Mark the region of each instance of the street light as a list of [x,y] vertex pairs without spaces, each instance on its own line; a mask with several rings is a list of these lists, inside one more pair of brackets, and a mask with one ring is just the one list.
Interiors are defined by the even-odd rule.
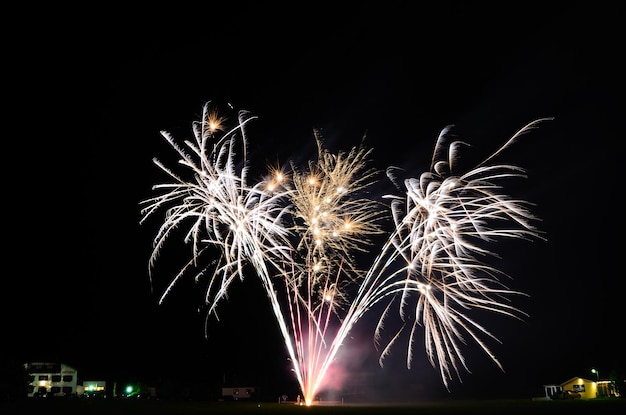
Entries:
[[598,370],[597,370],[594,368],[592,368],[591,371],[592,374],[595,374],[596,378],[596,382],[600,381],[599,380],[599,374]]

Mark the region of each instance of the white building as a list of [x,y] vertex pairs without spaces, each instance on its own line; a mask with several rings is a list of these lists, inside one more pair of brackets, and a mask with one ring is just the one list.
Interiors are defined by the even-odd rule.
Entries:
[[28,394],[29,397],[49,396],[74,396],[77,392],[77,370],[67,365],[60,363],[38,362],[24,364],[25,369],[29,377]]

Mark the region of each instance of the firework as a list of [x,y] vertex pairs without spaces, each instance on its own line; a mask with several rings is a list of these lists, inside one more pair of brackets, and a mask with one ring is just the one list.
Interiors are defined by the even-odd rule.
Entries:
[[[318,157],[303,168],[292,163],[289,170],[268,171],[268,177],[250,185],[246,125],[256,117],[240,110],[235,127],[226,130],[217,111],[208,103],[204,108],[202,119],[192,124],[195,141],[187,141],[182,149],[166,131],[161,133],[178,154],[188,177],[180,176],[155,159],[156,163],[174,182],[153,186],[161,195],[142,201],[142,223],[157,211],[165,210],[164,220],[155,237],[150,264],[151,271],[165,242],[175,230],[186,229],[184,241],[192,246],[191,260],[178,272],[160,298],[162,302],[176,282],[194,268],[197,278],[210,274],[206,295],[209,314],[217,316],[217,305],[227,294],[231,282],[244,278],[244,267],[250,264],[263,284],[307,405],[324,386],[325,377],[348,333],[367,311],[380,302],[387,302],[374,334],[380,342],[384,321],[396,304],[404,326],[410,329],[408,367],[418,327],[423,327],[425,348],[433,367],[438,367],[445,386],[453,371],[459,374],[459,363],[465,367],[461,346],[467,334],[499,365],[498,361],[483,341],[483,336],[495,337],[466,314],[467,309],[484,309],[520,318],[526,315],[503,300],[510,294],[522,294],[508,289],[500,280],[504,273],[476,259],[493,254],[483,245],[500,238],[541,238],[526,202],[505,197],[497,181],[524,174],[522,170],[512,165],[488,165],[489,160],[538,122],[528,124],[487,160],[465,173],[456,174],[453,169],[460,143],[454,142],[448,146],[448,160],[440,159],[447,138],[445,129],[437,140],[431,169],[418,179],[408,178],[400,183],[397,170],[389,169],[387,176],[405,195],[388,195],[389,208],[369,194],[380,172],[370,167],[371,150],[362,143],[347,152],[332,153],[325,149],[322,137],[315,131]],[[394,225],[374,262],[363,269],[354,255],[372,249],[372,236],[385,233],[383,224],[389,217]],[[382,348],[381,364],[401,332]],[[204,261],[204,255],[215,255],[216,247],[221,259]]]
[[[468,370],[462,352],[467,336],[478,344],[502,370],[501,364],[483,340],[484,336],[497,340],[486,328],[468,316],[470,310],[485,310],[521,319],[528,315],[510,304],[508,297],[526,294],[508,289],[502,280],[508,275],[478,259],[498,255],[485,246],[502,238],[543,239],[543,233],[532,224],[538,220],[530,211],[531,204],[525,201],[512,199],[502,192],[501,181],[515,177],[526,177],[522,168],[508,164],[492,165],[486,164],[522,135],[538,125],[543,119],[528,124],[511,137],[501,148],[468,172],[454,173],[454,164],[458,157],[458,151],[465,143],[456,141],[446,144],[448,129],[442,131],[437,141],[430,170],[422,174],[419,179],[407,178],[398,184],[396,169],[388,169],[388,178],[406,193],[401,197],[388,195],[395,227],[380,254],[363,280],[359,294],[354,301],[354,317],[349,313],[347,319],[359,319],[362,312],[383,299],[389,300],[376,328],[376,339],[380,339],[385,319],[396,303],[403,326],[382,349],[380,364],[403,330],[409,330],[407,366],[410,368],[414,339],[423,327],[425,349],[431,364],[439,368],[442,379],[446,387],[453,371],[460,377],[459,365]],[[448,155],[447,159],[440,159],[440,155]]]
[[285,281],[285,297],[289,305],[289,316],[278,316],[290,321],[290,338],[295,346],[294,364],[305,402],[310,404],[316,393],[323,385],[328,370],[343,339],[340,334],[346,307],[351,303],[350,294],[364,274],[359,268],[353,253],[363,251],[370,246],[372,236],[383,232],[381,224],[386,215],[382,205],[368,197],[368,189],[376,182],[377,170],[368,167],[372,151],[363,145],[352,148],[350,152],[333,154],[324,149],[322,139],[316,131],[315,137],[318,147],[317,161],[311,161],[303,171],[292,165],[291,180],[285,184],[293,218],[290,230],[294,236],[291,262],[285,264],[286,271],[280,275]]

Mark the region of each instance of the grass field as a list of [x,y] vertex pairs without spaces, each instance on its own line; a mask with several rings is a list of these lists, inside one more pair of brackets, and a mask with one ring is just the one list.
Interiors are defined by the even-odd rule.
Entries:
[[565,414],[569,415],[582,414],[594,415],[613,414],[626,414],[626,399],[603,399],[555,401],[515,400],[438,401],[404,404],[399,403],[379,404],[346,404],[299,406],[289,403],[285,404],[257,402],[220,402],[170,401],[102,400],[42,400],[0,403],[0,415],[33,414],[44,415],[48,413],[71,415],[77,414],[146,415],[156,415],[175,414],[179,415],[246,414],[305,414],[309,415],[324,414],[411,414],[418,415],[471,414],[527,414],[531,415],[552,414]]

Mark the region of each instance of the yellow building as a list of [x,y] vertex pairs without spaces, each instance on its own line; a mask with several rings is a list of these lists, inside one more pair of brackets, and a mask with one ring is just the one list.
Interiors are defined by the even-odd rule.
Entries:
[[560,384],[555,384],[543,385],[545,394],[545,398],[554,399],[570,398],[579,399],[588,399],[602,397],[617,396],[613,383],[610,381],[605,380],[595,381],[579,377],[574,377]]
[[578,377],[574,377],[561,384],[563,391],[571,391],[579,393],[581,398],[586,399],[592,398],[596,398],[598,390],[597,387],[597,382],[590,380]]

